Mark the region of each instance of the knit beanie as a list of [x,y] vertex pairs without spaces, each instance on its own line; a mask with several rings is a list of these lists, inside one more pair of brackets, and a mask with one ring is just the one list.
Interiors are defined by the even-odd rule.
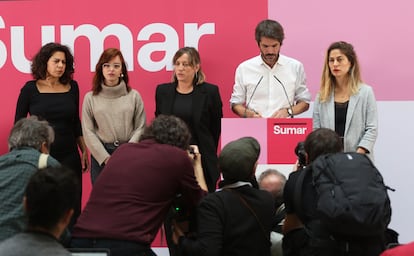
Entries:
[[256,139],[252,137],[243,137],[241,138],[230,142],[223,147],[220,154],[218,159],[219,169],[221,170],[223,177],[225,181],[250,181],[251,177],[253,174],[254,168],[260,154],[260,145]]

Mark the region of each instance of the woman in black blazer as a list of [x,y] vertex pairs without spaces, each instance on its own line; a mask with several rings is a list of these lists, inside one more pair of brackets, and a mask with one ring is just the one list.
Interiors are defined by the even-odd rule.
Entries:
[[216,183],[219,177],[219,171],[217,165],[217,149],[221,131],[222,105],[218,87],[214,85],[205,82],[205,76],[201,69],[199,52],[193,47],[183,47],[177,51],[173,58],[174,72],[172,82],[158,85],[156,91],[156,108],[155,115],[157,116],[161,114],[174,115],[185,121],[189,127],[192,135],[192,139],[191,144],[197,145],[201,154],[204,173],[209,192],[214,192],[216,188]]

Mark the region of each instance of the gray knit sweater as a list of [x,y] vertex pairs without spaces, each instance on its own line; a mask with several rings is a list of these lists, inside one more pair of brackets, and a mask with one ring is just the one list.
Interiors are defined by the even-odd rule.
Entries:
[[95,95],[89,92],[85,95],[82,108],[82,127],[84,140],[90,152],[100,165],[109,155],[102,143],[112,143],[117,140],[122,143],[127,142],[137,142],[146,125],[146,115],[144,109],[144,104],[140,95],[137,91],[133,89],[128,92],[125,84],[123,80],[119,85],[113,87],[102,85],[102,91]]

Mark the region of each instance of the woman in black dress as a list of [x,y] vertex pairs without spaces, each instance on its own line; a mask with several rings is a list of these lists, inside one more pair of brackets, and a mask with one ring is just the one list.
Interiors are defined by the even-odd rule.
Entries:
[[[80,120],[79,115],[79,90],[77,82],[72,79],[74,71],[74,59],[68,47],[57,43],[48,43],[42,47],[32,60],[31,69],[34,80],[28,81],[22,88],[17,102],[15,118],[15,122],[22,118],[26,118],[28,114],[37,116],[41,119],[47,120],[54,129],[55,133],[55,140],[50,149],[50,155],[56,159],[63,165],[73,170],[77,175],[81,183],[82,171],[87,171],[88,165],[88,160],[86,147],[83,140]],[[80,212],[81,204],[81,193],[79,197],[78,209],[75,210],[73,221],[75,221],[77,216]],[[80,157],[78,147],[82,153],[82,157]]]

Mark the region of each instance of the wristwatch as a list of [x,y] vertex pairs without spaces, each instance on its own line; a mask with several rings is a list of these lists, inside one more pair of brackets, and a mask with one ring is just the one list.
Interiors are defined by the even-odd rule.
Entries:
[[289,117],[293,117],[293,115],[294,117],[293,112],[291,108],[287,108],[287,112],[289,116]]

